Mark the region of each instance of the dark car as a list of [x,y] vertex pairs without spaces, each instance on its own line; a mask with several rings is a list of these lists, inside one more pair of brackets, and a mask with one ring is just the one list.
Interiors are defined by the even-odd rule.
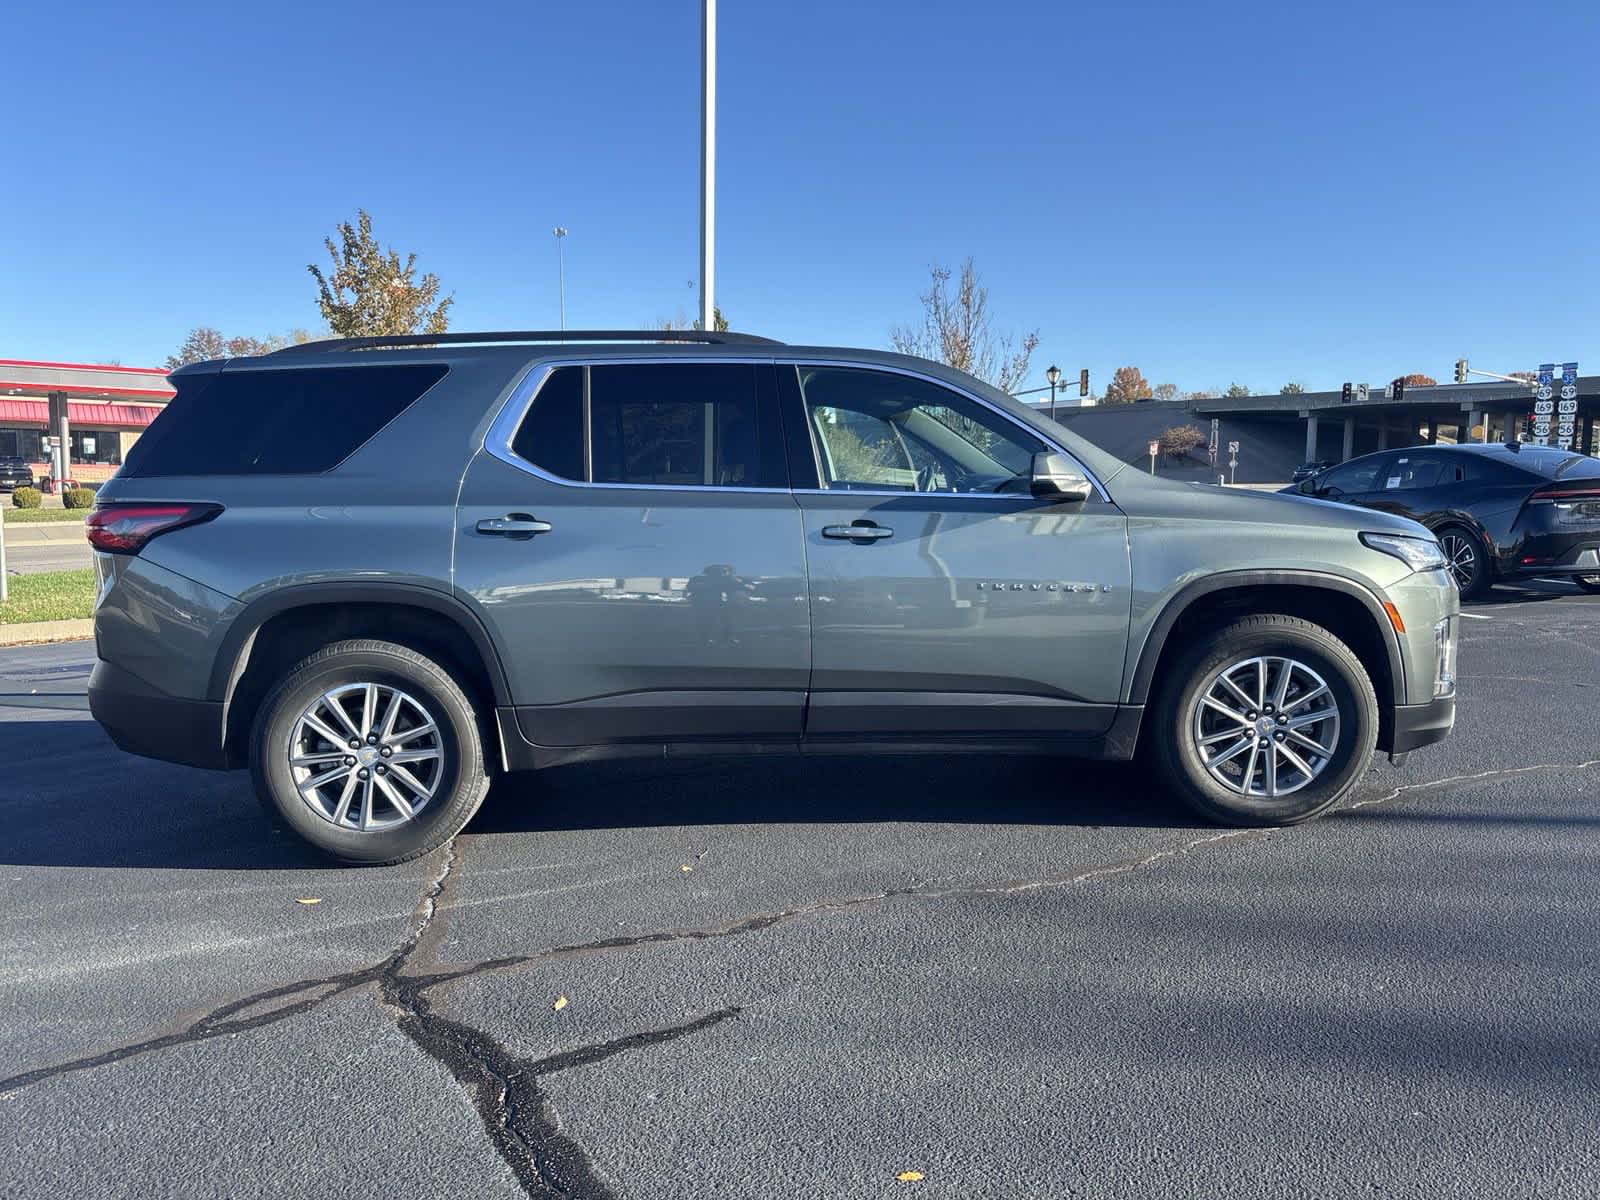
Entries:
[[1318,461],[1316,462],[1307,462],[1296,468],[1292,476],[1292,481],[1298,483],[1310,478],[1324,470],[1328,469],[1332,464],[1327,461]]
[[1534,577],[1566,577],[1586,591],[1600,593],[1600,459],[1553,447],[1526,445],[1477,444],[1458,446],[1424,446],[1378,452],[1351,460],[1284,490],[1410,517],[1431,529],[1437,535],[1464,598],[1480,594],[1497,582]]
[[34,486],[34,478],[31,466],[26,460],[15,456],[0,456],[0,490],[11,491],[17,488]]

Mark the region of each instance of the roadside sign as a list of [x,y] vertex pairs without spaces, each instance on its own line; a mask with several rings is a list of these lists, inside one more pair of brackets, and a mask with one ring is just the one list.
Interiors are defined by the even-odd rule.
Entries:
[[1356,397],[1356,401],[1363,404],[1369,400],[1369,385],[1366,383],[1358,383],[1355,389]]
[[1564,449],[1571,449],[1575,441],[1577,400],[1577,362],[1561,363],[1561,382],[1559,390],[1560,399],[1557,407],[1556,438],[1557,444]]
[[1228,444],[1228,450],[1231,457],[1236,457],[1240,447],[1239,441],[1235,440],[1231,440]]
[[1158,452],[1159,446],[1158,440],[1150,440],[1148,444],[1148,452],[1150,459],[1150,473],[1155,474],[1156,457]]
[[1552,386],[1555,368],[1553,363],[1539,364],[1533,391],[1535,398],[1530,441],[1537,445],[1550,445],[1554,390]]

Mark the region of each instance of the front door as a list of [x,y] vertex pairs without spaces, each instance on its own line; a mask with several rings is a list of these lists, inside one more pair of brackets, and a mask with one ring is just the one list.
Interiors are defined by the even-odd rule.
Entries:
[[798,737],[811,662],[801,517],[788,485],[771,363],[673,361],[575,363],[537,369],[531,403],[519,395],[491,431],[462,484],[455,545],[456,589],[481,615],[505,665],[520,728],[530,743],[553,746],[720,737]]
[[1124,514],[1097,495],[1084,503],[1037,501],[1027,490],[1032,456],[1051,447],[1031,431],[990,407],[916,375],[851,367],[779,364],[790,444],[808,444],[820,486],[796,491],[803,515],[812,607],[813,663],[807,736],[1030,733],[1086,736],[1105,732],[1115,714],[1128,636],[1131,579]]

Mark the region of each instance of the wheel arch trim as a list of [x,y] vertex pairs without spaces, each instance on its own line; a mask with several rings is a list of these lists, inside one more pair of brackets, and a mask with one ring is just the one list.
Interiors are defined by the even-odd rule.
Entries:
[[428,587],[389,581],[355,582],[302,583],[269,593],[247,604],[228,626],[213,660],[206,698],[229,705],[248,664],[257,634],[271,619],[294,610],[331,604],[366,603],[423,609],[444,617],[458,627],[477,651],[491,685],[495,705],[510,704],[510,694],[503,664],[484,624],[470,607],[452,595]]
[[1343,576],[1310,570],[1286,569],[1226,571],[1191,581],[1169,599],[1151,626],[1131,675],[1126,703],[1141,705],[1147,703],[1156,670],[1170,632],[1188,609],[1201,599],[1220,592],[1263,586],[1305,587],[1344,594],[1360,601],[1379,630],[1387,654],[1391,694],[1379,700],[1389,706],[1404,705],[1406,693],[1405,663],[1398,640],[1379,598],[1368,588]]

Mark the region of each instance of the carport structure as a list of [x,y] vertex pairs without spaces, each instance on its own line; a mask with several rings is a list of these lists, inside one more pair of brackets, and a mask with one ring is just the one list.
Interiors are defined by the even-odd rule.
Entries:
[[[1188,407],[1196,416],[1277,423],[1302,422],[1305,431],[1305,461],[1341,461],[1378,450],[1439,442],[1512,441],[1529,436],[1534,400],[1530,386],[1497,382],[1478,384],[1407,385],[1401,400],[1388,399],[1378,390],[1367,401],[1344,403],[1341,391],[1191,400]],[[1581,452],[1595,454],[1600,447],[1596,429],[1600,415],[1600,376],[1579,377],[1573,447]]]

